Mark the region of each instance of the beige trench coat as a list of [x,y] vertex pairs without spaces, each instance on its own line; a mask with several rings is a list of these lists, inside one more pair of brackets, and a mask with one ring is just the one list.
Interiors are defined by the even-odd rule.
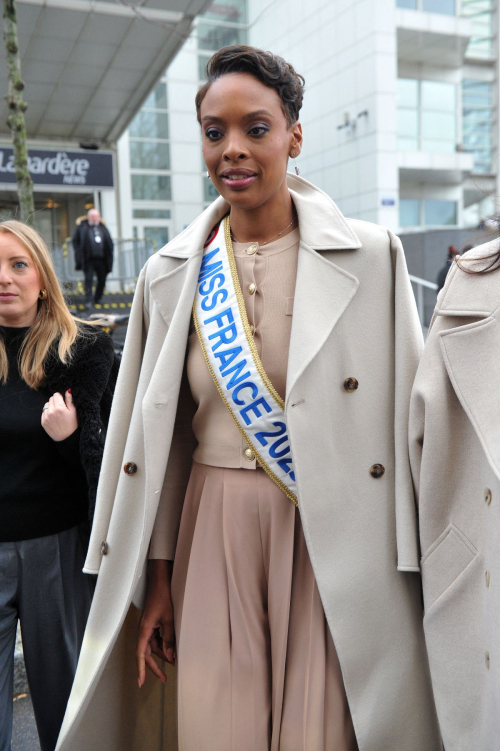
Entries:
[[[424,624],[436,704],[446,751],[497,751],[500,747],[500,271],[483,276],[470,276],[455,265],[449,272],[445,287],[440,294],[427,345],[418,370],[411,400],[410,437],[411,464],[418,495],[425,613]],[[465,257],[476,258],[498,249],[497,241],[469,252]]]
[[[299,177],[288,176],[289,186],[298,214],[301,237],[287,378],[286,409],[295,466],[303,528],[323,604],[339,657],[360,751],[438,751],[440,747],[424,642],[415,507],[407,447],[409,398],[421,348],[421,333],[400,241],[386,230],[362,221],[346,221],[328,196]],[[144,595],[146,557],[162,487],[186,481],[179,469],[181,461],[169,453],[187,342],[191,312],[204,240],[229,207],[220,198],[180,235],[149,260],[139,280],[110,422],[86,571],[100,572],[74,686],[57,747],[58,751],[83,751],[102,746],[108,751],[172,751],[176,749],[172,673],[166,690],[151,678],[140,692],[134,674],[134,642],[137,614],[130,602],[141,603]],[[360,381],[357,391],[346,391],[344,381],[352,377]],[[369,471],[375,463],[385,466],[385,474],[377,479]],[[127,461],[138,465],[132,476],[122,470]]]

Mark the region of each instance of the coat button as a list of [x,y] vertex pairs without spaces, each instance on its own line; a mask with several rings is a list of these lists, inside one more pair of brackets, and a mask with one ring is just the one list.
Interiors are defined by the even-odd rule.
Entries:
[[381,464],[375,464],[370,468],[370,472],[371,476],[377,479],[383,476],[385,472],[385,467]]
[[256,456],[253,450],[249,448],[247,448],[244,452],[244,453],[246,460],[251,461],[255,460]]
[[123,469],[126,474],[130,475],[134,475],[137,471],[137,465],[133,462],[128,462],[124,465]]
[[344,382],[343,386],[345,391],[349,392],[353,392],[357,390],[359,385],[357,378],[349,377]]
[[489,571],[486,571],[485,573],[486,587],[489,588],[490,586],[491,575]]
[[489,671],[490,667],[490,655],[488,651],[486,651],[485,656],[485,661],[486,667]]
[[484,500],[487,505],[490,505],[492,501],[492,491],[488,488],[487,487],[484,491]]
[[108,542],[104,541],[101,544],[101,553],[103,556],[107,555],[109,548]]
[[258,249],[258,246],[256,245],[250,245],[246,250],[245,252],[249,255],[252,255],[256,253]]

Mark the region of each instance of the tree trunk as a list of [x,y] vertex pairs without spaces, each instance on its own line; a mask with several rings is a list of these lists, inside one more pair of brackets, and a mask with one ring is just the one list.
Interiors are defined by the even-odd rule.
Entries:
[[26,129],[24,113],[28,107],[24,101],[22,93],[25,86],[21,78],[21,69],[17,30],[17,17],[16,0],[3,0],[3,27],[8,69],[9,85],[7,100],[9,108],[9,114],[7,121],[12,136],[14,155],[14,162],[20,210],[20,219],[25,222],[32,220],[34,213],[33,183],[28,168],[28,155],[26,141]]

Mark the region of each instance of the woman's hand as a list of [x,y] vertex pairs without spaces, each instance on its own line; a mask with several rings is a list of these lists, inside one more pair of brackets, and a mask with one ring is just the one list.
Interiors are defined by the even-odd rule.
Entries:
[[62,441],[69,437],[78,427],[78,421],[76,409],[74,405],[71,390],[70,388],[66,393],[64,399],[61,394],[57,392],[52,396],[44,407],[42,414],[41,423],[43,428],[52,439],[57,442]]
[[154,659],[153,654],[173,665],[176,659],[173,608],[171,593],[172,562],[163,560],[149,560],[148,565],[148,588],[145,606],[140,620],[136,654],[139,688],[143,685],[145,680],[146,666],[165,684],[167,680],[166,675],[159,667]]

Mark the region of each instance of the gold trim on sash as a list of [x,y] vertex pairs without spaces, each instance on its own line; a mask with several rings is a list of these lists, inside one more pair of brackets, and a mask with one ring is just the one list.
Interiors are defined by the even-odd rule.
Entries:
[[[229,215],[223,219],[224,227],[224,234],[229,264],[231,269],[232,279],[241,317],[246,338],[257,370],[265,385],[282,410],[284,410],[284,402],[274,388],[262,365],[250,328],[235,262],[230,232]],[[257,449],[253,444],[238,421],[221,388],[219,382],[208,357],[202,335],[196,309],[196,302],[193,302],[193,316],[195,328],[206,364],[219,394],[240,433],[249,447],[254,453],[259,464],[286,496],[298,507],[298,500],[296,496],[275,474],[268,466]]]

